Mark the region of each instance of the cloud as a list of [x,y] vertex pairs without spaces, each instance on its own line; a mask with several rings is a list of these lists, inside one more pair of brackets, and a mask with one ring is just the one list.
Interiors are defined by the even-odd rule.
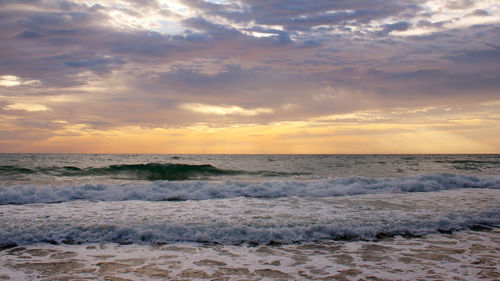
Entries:
[[215,16],[222,17],[237,23],[254,21],[257,25],[267,25],[282,26],[285,30],[292,31],[306,31],[318,26],[329,25],[339,25],[349,22],[353,25],[361,24],[391,16],[398,15],[406,11],[417,11],[419,8],[416,1],[400,1],[396,2],[365,0],[337,2],[323,0],[311,2],[303,1],[287,1],[283,0],[265,1],[251,1],[243,0],[240,7],[211,4],[197,0],[185,1],[190,6],[204,11],[204,12]]
[[36,104],[16,103],[17,104],[13,104],[5,106],[4,108],[8,110],[23,110],[31,112],[42,111],[47,111],[51,110],[51,109],[43,105]]
[[14,75],[3,75],[1,76],[0,77],[0,87],[12,87],[26,85],[31,85],[38,84],[41,82],[37,80],[32,80],[20,79],[22,78]]
[[399,22],[398,22],[390,24],[386,24],[382,26],[382,30],[378,32],[378,34],[383,36],[387,35],[393,31],[405,31],[409,29],[411,25],[410,24],[410,23],[403,21]]
[[96,73],[108,72],[112,69],[115,69],[119,66],[125,63],[123,59],[119,57],[104,56],[98,57],[93,57],[93,55],[85,54],[81,55],[77,53],[75,54],[66,54],[60,57],[63,61],[64,65],[73,68],[81,68],[92,71]]
[[21,85],[21,82],[19,77],[11,75],[3,75],[5,76],[0,76],[0,86],[7,87],[11,87]]
[[[394,1],[360,0],[347,1],[251,0],[211,2],[199,0],[167,1],[141,0],[83,1],[77,0],[55,1],[0,1],[0,127],[8,132],[20,127],[46,136],[60,133],[52,126],[57,120],[67,122],[63,127],[83,126],[89,130],[110,130],[132,126],[145,128],[186,127],[202,123],[208,126],[228,126],[250,124],[275,124],[281,122],[300,122],[331,115],[339,121],[381,122],[358,113],[389,111],[395,108],[457,106],[484,103],[495,99],[500,87],[500,53],[500,17],[498,7],[487,1],[422,1],[412,0]],[[429,116],[438,116],[436,111],[428,111]],[[26,122],[35,118],[39,123]],[[398,122],[391,114],[389,120]]]
[[485,64],[496,63],[496,64],[500,63],[500,47],[496,47],[493,49],[491,48],[483,50],[466,50],[458,52],[445,56],[444,58],[454,61],[454,62],[471,64],[480,63]]
[[261,114],[268,114],[273,112],[273,110],[269,108],[260,108],[246,109],[238,106],[232,105],[223,105],[219,106],[202,104],[198,103],[185,103],[180,105],[181,108],[187,110],[191,111],[205,114],[226,115],[236,115],[249,116],[253,116]]
[[462,9],[470,7],[474,5],[474,1],[470,0],[449,0],[447,1],[446,2],[446,8],[453,9]]
[[490,13],[486,10],[481,9],[477,9],[472,12],[473,13],[468,14],[468,16],[490,16]]
[[435,22],[428,21],[430,20],[422,19],[424,20],[419,20],[417,24],[415,25],[418,27],[434,27],[439,28],[444,27],[442,26],[448,22],[443,21]]

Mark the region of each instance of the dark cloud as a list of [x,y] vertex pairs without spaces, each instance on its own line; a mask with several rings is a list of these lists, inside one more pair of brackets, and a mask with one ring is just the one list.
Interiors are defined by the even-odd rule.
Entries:
[[401,21],[403,22],[398,22],[390,24],[386,24],[382,26],[382,30],[377,33],[378,35],[385,36],[392,32],[393,31],[405,31],[409,29],[411,25],[409,22]]
[[474,1],[472,0],[449,0],[447,1],[446,2],[446,8],[453,9],[461,9],[468,8],[474,5]]
[[206,13],[217,15],[236,22],[247,22],[254,21],[258,24],[265,25],[280,25],[289,31],[307,31],[316,26],[329,25],[338,25],[347,22],[354,25],[361,23],[367,23],[373,20],[381,19],[390,16],[396,16],[402,13],[411,11],[412,14],[421,9],[418,5],[418,1],[386,1],[366,0],[344,1],[332,1],[322,0],[313,2],[297,0],[275,0],[271,1],[257,0],[246,0],[242,1],[244,9],[242,10],[230,5],[218,5],[199,0],[185,0],[185,3]]
[[92,54],[87,54],[87,52],[80,53],[71,53],[58,56],[55,59],[63,61],[63,64],[72,68],[82,68],[89,69],[97,73],[108,72],[112,69],[116,68],[118,64],[119,65],[124,64],[124,60],[122,58],[104,57],[96,57],[92,58]]
[[446,21],[432,22],[428,20],[419,20],[417,24],[415,25],[418,27],[434,27],[439,28],[443,26],[445,24],[449,22],[450,21]]
[[448,59],[454,62],[462,63],[467,64],[478,64],[476,63],[485,64],[500,64],[500,47],[496,47],[495,49],[479,50],[466,50],[458,52],[445,56],[444,58]]
[[[496,91],[500,86],[500,75],[487,75],[475,73],[454,73],[450,71],[435,69],[421,69],[416,71],[392,74],[383,72],[382,76],[386,76],[386,79],[380,79],[380,81],[385,81],[387,84],[375,84],[372,86],[382,94],[397,98],[409,98],[415,102],[419,102],[416,100],[426,101],[429,105],[429,101],[442,103],[444,101],[448,100],[453,96],[454,101],[477,100],[480,96],[484,100],[488,100],[495,97]],[[470,92],[474,92],[476,96],[471,96]]]
[[355,11],[351,11],[347,12],[344,11],[319,14],[313,16],[309,16],[294,18],[289,19],[282,22],[275,22],[272,24],[283,24],[288,30],[303,31],[307,31],[314,27],[318,26],[329,25],[339,25],[346,22],[351,21],[362,23],[367,23],[374,19],[378,18],[381,12],[377,10],[359,10]]
[[313,4],[306,1],[284,1],[276,0],[274,1],[244,1],[244,3],[250,7],[249,10],[258,23],[267,24],[280,24],[291,30],[302,29],[306,29],[315,26],[322,25],[337,24],[345,21],[364,22],[386,17],[389,15],[396,15],[408,9],[414,9],[415,1],[382,2],[380,1],[334,1],[315,1]]
[[30,30],[26,30],[24,31],[18,35],[18,38],[25,39],[37,39],[42,37],[42,34],[39,33],[35,31]]
[[473,13],[467,14],[470,16],[490,16],[489,12],[485,10],[481,9],[477,9],[472,12]]

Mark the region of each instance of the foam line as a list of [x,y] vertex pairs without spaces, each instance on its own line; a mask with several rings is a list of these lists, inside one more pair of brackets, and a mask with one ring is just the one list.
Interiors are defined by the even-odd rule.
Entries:
[[142,200],[147,201],[166,201],[201,200],[242,197],[263,198],[271,198],[295,196],[300,197],[323,197],[344,196],[364,194],[418,192],[427,192],[465,188],[477,188],[500,189],[500,176],[480,178],[475,176],[443,174],[433,174],[402,178],[372,178],[354,177],[336,178],[306,181],[296,180],[282,180],[255,182],[231,181],[156,181],[147,183],[115,185],[107,184],[68,186],[31,185],[0,186],[0,204],[20,204],[64,202],[76,200],[109,201]]
[[47,243],[106,243],[104,242],[147,244],[181,242],[204,242],[230,244],[243,243],[291,243],[321,240],[368,240],[398,236],[416,236],[444,232],[450,232],[470,229],[480,226],[500,226],[500,211],[489,211],[472,215],[456,215],[452,216],[438,215],[430,219],[409,218],[389,223],[381,221],[371,225],[359,224],[331,223],[327,224],[311,224],[302,226],[286,227],[281,226],[269,227],[261,227],[241,225],[213,224],[204,225],[183,224],[179,223],[151,225],[131,225],[101,224],[84,226],[66,225],[48,225],[41,227],[33,227],[27,226],[20,228],[0,229],[0,245],[25,245],[43,242]]

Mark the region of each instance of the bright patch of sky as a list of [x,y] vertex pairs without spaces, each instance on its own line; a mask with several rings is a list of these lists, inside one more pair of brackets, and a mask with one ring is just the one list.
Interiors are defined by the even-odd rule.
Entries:
[[226,0],[208,0],[206,1],[212,3],[217,4],[226,4]]
[[154,29],[156,31],[167,34],[178,34],[182,33],[185,29],[180,25],[177,23],[173,21],[165,20],[160,20],[157,22],[161,25],[158,28]]
[[171,1],[161,0],[162,8],[163,8],[167,9],[179,15],[179,16],[188,17],[193,16],[196,14],[190,8],[185,5],[180,1],[174,1],[176,0]]
[[23,79],[20,77],[12,75],[2,75],[4,76],[0,76],[0,87],[11,87],[25,85],[29,85],[38,84],[41,82],[37,80],[27,80]]
[[246,109],[238,106],[232,105],[222,105],[218,106],[214,105],[209,105],[197,103],[185,103],[181,105],[182,109],[205,114],[224,115],[234,115],[251,116],[255,116],[261,114],[268,114],[273,112],[273,110],[269,108],[260,108]]
[[[458,28],[465,28],[474,25],[500,23],[500,2],[488,0],[482,1],[453,1],[431,0],[422,5],[426,13],[418,15],[411,20],[413,27],[403,31],[393,31],[391,34],[398,36],[405,36],[422,35],[447,29]],[[417,25],[420,20],[425,20],[430,24],[426,26]],[[481,13],[486,12],[486,14]]]
[[23,110],[31,112],[43,111],[47,111],[51,110],[51,109],[43,105],[36,104],[16,103],[17,104],[12,104],[5,107],[3,107],[7,110]]

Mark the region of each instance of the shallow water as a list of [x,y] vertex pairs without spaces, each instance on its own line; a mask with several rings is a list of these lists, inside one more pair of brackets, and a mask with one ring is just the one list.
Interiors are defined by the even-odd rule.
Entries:
[[329,241],[269,246],[265,245],[222,245],[190,243],[177,243],[165,245],[127,245],[109,244],[61,245],[39,244],[13,248],[0,252],[0,278],[15,280],[164,280],[337,280],[495,280],[500,278],[500,230],[495,229],[488,231],[468,231],[452,234],[434,234],[419,238],[407,238],[399,237],[377,241]]

